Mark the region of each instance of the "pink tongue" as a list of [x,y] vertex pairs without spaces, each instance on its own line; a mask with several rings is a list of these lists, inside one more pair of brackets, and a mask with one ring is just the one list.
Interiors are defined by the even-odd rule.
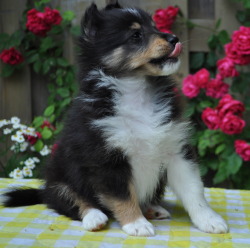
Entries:
[[169,57],[175,57],[179,56],[182,50],[182,45],[179,41],[178,43],[176,43],[175,47],[171,54],[170,53]]

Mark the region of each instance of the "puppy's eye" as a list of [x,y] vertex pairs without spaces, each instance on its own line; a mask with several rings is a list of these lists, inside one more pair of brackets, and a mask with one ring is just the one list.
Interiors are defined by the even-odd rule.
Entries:
[[134,34],[130,37],[135,40],[140,40],[142,37],[142,33],[139,31],[137,31],[134,33],[132,33]]

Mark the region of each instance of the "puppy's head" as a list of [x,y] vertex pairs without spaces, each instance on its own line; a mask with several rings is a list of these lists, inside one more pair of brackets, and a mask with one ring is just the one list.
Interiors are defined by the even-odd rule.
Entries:
[[104,9],[99,11],[94,3],[86,11],[83,21],[83,33],[81,39],[84,60],[94,67],[102,68],[114,74],[125,74],[140,73],[146,75],[159,76],[173,74],[178,68],[180,63],[179,56],[182,48],[181,44],[176,36],[172,34],[158,32],[155,27],[150,15],[140,9],[132,8],[121,8],[119,4],[109,5]]

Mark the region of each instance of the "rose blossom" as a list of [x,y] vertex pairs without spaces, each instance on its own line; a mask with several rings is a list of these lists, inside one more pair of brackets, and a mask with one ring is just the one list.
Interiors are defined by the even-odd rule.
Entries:
[[236,64],[241,65],[246,65],[250,63],[250,55],[240,54],[237,49],[237,48],[233,42],[226,44],[224,47],[226,55],[229,58]]
[[1,52],[0,57],[0,58],[4,63],[12,65],[16,65],[22,63],[24,59],[21,53],[13,47],[9,49],[5,49]]
[[48,25],[44,20],[45,16],[44,13],[40,12],[35,9],[32,9],[27,12],[27,21],[26,25],[27,29],[33,33],[38,36],[45,36],[50,29],[51,29],[51,25]]
[[160,30],[164,32],[170,30],[173,23],[179,10],[178,8],[171,6],[170,6],[165,9],[160,9],[156,10],[155,14],[153,16],[153,20],[155,21],[156,25],[156,27]]
[[195,79],[196,83],[196,85],[197,85],[201,88],[205,88],[210,78],[210,74],[208,70],[204,68],[200,70],[194,74]]
[[231,95],[227,94],[220,100],[218,106],[215,108],[219,111],[219,115],[222,117],[229,113],[237,115],[242,116],[243,111],[244,113],[245,108],[243,103],[237,100],[233,99],[233,98]]
[[228,93],[229,85],[218,79],[212,79],[207,83],[206,88],[206,95],[211,97],[214,98],[220,98],[224,96],[224,95]]
[[234,146],[235,146],[236,153],[245,161],[250,161],[250,143],[249,145],[246,141],[242,140],[235,140]]
[[227,113],[223,118],[221,121],[220,127],[223,132],[230,135],[237,134],[241,133],[243,129],[245,126],[245,121],[241,119],[241,118],[237,116],[232,114],[233,113]]
[[195,97],[199,94],[200,90],[200,88],[196,85],[195,78],[193,75],[188,75],[183,81],[183,85],[182,90],[184,94],[185,95],[190,98],[194,98]]
[[47,7],[45,8],[45,12],[40,12],[35,9],[32,9],[27,12],[27,21],[26,26],[28,30],[32,32],[36,35],[41,36],[41,37],[46,35],[47,33],[51,29],[52,25],[58,25],[61,23],[62,19],[58,10],[51,9]]
[[250,55],[250,27],[241,26],[239,30],[233,32],[232,39],[232,41],[237,50],[239,54],[246,55]]
[[62,18],[59,11],[55,9],[51,9],[48,7],[46,7],[45,10],[44,16],[44,20],[47,24],[52,25],[59,25],[61,23],[62,19]]
[[218,111],[214,109],[209,108],[205,108],[207,109],[203,110],[202,115],[201,117],[203,121],[209,129],[214,130],[219,128],[220,126],[220,119],[218,113]]
[[239,74],[235,68],[235,65],[233,61],[229,58],[226,57],[217,61],[217,67],[219,71],[219,75],[221,76],[221,79],[228,77],[235,77],[239,75]]

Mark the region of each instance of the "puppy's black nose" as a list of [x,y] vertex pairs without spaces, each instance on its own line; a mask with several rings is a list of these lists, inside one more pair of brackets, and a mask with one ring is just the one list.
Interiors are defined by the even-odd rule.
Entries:
[[179,42],[179,41],[178,37],[174,35],[167,33],[161,33],[161,37],[163,38],[168,42],[174,46],[177,45],[175,44]]
[[168,42],[175,46],[175,44],[179,42],[179,40],[177,36],[173,35],[172,35],[168,37],[167,40]]

